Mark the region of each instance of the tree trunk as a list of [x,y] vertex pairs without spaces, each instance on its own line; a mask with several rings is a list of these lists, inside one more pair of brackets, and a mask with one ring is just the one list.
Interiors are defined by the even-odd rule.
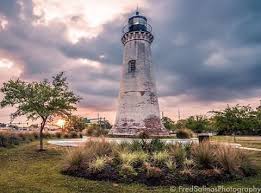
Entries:
[[46,122],[46,118],[45,120],[44,118],[41,124],[40,131],[40,146],[39,150],[41,151],[44,150],[43,147],[43,130]]

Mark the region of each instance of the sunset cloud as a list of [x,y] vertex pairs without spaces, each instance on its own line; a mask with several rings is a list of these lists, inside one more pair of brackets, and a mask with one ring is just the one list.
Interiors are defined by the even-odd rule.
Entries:
[[[224,108],[227,103],[232,104],[236,103],[258,105],[261,93],[261,28],[260,24],[261,12],[261,4],[259,0],[246,1],[242,0],[197,1],[169,0],[160,1],[152,0],[141,1],[119,0],[99,0],[95,1],[87,0],[79,0],[75,1],[67,0],[9,0],[0,2],[0,84],[12,78],[19,77],[28,81],[49,78],[60,71],[65,71],[71,88],[84,99],[80,102],[78,114],[86,116],[97,116],[98,112],[113,121],[118,93],[122,58],[122,45],[120,39],[122,35],[122,27],[127,24],[127,20],[135,11],[138,2],[141,14],[145,14],[153,28],[155,39],[152,45],[153,60],[156,77],[161,111],[176,120],[178,109],[183,117],[195,114],[206,114],[208,110]],[[5,121],[8,116],[10,109],[0,111],[0,122]]]

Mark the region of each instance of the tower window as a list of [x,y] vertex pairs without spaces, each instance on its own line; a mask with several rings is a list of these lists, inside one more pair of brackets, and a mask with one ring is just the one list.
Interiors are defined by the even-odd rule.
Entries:
[[136,70],[136,60],[130,60],[128,64],[128,72],[131,73],[135,72]]

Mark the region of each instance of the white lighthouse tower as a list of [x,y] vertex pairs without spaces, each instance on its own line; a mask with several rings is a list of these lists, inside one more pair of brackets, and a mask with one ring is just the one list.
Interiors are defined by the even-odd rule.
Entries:
[[123,35],[121,40],[124,46],[123,62],[118,103],[115,125],[111,131],[111,134],[118,135],[137,135],[141,132],[145,131],[152,135],[167,135],[168,133],[163,126],[160,118],[160,114],[157,94],[155,82],[153,74],[153,69],[151,51],[151,44],[154,38],[151,32],[152,30],[151,26],[147,23],[147,19],[137,11],[135,15],[129,18],[127,26],[123,30]]

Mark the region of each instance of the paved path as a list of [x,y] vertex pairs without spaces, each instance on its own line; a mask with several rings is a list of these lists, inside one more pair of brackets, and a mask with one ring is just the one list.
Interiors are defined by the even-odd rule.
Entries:
[[261,152],[261,149],[255,148],[243,147],[239,147],[239,149],[248,150],[255,151],[257,151]]

